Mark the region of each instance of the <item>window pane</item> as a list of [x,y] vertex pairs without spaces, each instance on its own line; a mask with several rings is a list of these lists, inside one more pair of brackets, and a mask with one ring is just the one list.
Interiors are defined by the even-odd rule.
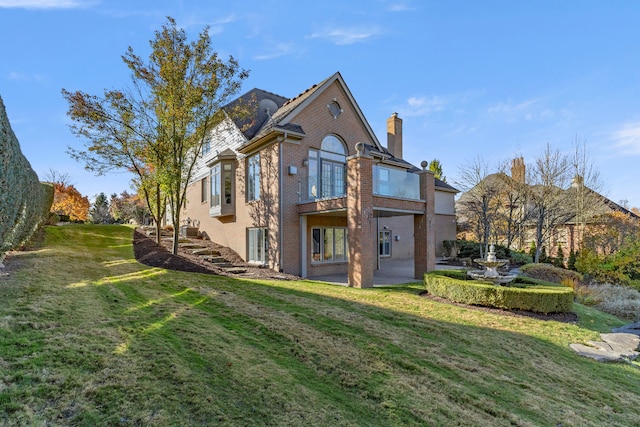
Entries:
[[232,176],[231,165],[224,165],[224,190],[225,204],[232,204]]
[[336,261],[341,260],[346,260],[346,250],[345,233],[345,229],[339,228],[334,229],[335,237],[335,254],[334,258]]
[[312,228],[312,261],[321,261],[321,230],[318,228]]
[[333,260],[334,232],[333,234],[334,229],[329,228],[324,229],[324,234],[323,249],[324,255],[323,259],[326,261],[330,261]]
[[344,156],[346,152],[344,145],[338,138],[332,135],[328,135],[323,139],[321,147],[322,151],[340,154]]
[[334,164],[333,171],[333,178],[334,196],[339,196],[345,194],[345,181],[344,177],[345,171],[345,164]]
[[309,160],[308,169],[308,189],[310,198],[317,198],[319,193],[318,192],[318,161],[317,154],[318,154],[316,150],[310,150],[309,155],[308,162]]
[[322,174],[321,178],[322,182],[322,192],[321,197],[329,197],[333,196],[333,190],[332,183],[333,185],[332,174],[332,163],[324,160],[321,163]]
[[203,203],[207,201],[208,194],[207,177],[206,177],[201,180],[201,202],[203,202]]
[[248,177],[247,194],[248,201],[259,200],[260,196],[260,158],[258,153],[248,159],[247,165],[248,169],[247,173]]
[[211,205],[212,207],[220,205],[220,164],[214,166],[211,170]]

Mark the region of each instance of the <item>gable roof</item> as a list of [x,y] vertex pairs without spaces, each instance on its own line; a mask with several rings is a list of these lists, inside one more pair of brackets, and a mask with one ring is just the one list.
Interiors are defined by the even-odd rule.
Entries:
[[[253,133],[244,134],[247,138],[247,142],[240,147],[240,150],[247,149],[255,144],[263,138],[275,131],[295,133],[301,137],[304,136],[304,129],[298,124],[294,122],[295,117],[307,106],[329,87],[335,82],[342,88],[346,95],[348,100],[364,126],[371,140],[375,144],[375,149],[381,151],[385,150],[380,143],[339,72],[336,72],[331,76],[316,84],[307,89],[298,95],[278,105],[278,109],[270,114],[265,114],[266,117],[261,121],[257,131]],[[253,119],[248,119],[250,123],[258,123],[261,119],[257,117]],[[259,108],[256,114],[264,114]],[[263,91],[263,93],[270,94],[269,92]]]
[[247,140],[251,140],[265,125],[271,116],[288,101],[288,98],[260,89],[254,88],[223,107],[231,119],[243,134]]

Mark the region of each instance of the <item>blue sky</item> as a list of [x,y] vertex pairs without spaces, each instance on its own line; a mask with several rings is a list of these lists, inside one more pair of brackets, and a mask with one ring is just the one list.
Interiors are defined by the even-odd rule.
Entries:
[[193,38],[208,24],[215,50],[224,57],[232,55],[251,73],[241,92],[258,87],[290,98],[339,70],[382,144],[386,144],[386,118],[396,111],[404,121],[404,157],[416,165],[423,160],[440,159],[448,182],[455,183],[460,168],[480,155],[492,166],[521,154],[528,163],[541,154],[547,144],[569,153],[575,138],[584,143],[603,180],[601,192],[616,202],[627,199],[629,206],[640,207],[640,48],[640,1],[610,1],[382,0],[331,2],[296,0],[267,1],[161,0],[0,0],[0,90],[13,128],[28,159],[42,179],[50,168],[69,175],[80,192],[92,198],[101,191],[109,194],[128,189],[130,177],[122,172],[96,178],[66,154],[67,146],[81,147],[82,141],[71,134],[61,88],[101,95],[104,89],[123,88],[129,84],[129,71],[120,59],[129,46],[146,58],[150,41],[169,15]]

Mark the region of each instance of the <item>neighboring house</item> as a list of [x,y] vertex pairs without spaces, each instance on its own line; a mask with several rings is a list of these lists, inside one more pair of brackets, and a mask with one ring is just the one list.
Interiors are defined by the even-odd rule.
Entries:
[[[501,172],[489,175],[467,192],[462,194],[456,203],[459,223],[463,231],[458,234],[460,238],[473,240],[476,234],[469,225],[474,223],[473,216],[477,216],[482,208],[492,220],[493,229],[489,241],[504,245],[508,245],[507,230],[511,232],[511,237],[518,236],[511,241],[510,247],[519,250],[527,250],[535,239],[534,213],[528,199],[538,191],[543,191],[541,186],[531,186],[526,184],[526,169],[524,158],[520,157],[512,160],[511,176]],[[582,236],[580,230],[598,225],[602,215],[619,212],[636,221],[640,220],[640,216],[614,202],[584,185],[583,179],[577,175],[567,189],[557,189],[558,201],[553,213],[556,225],[545,240],[545,249],[549,256],[557,256],[558,245],[562,246],[564,259],[568,258],[570,251],[579,251]],[[582,212],[585,218],[579,219],[578,212]],[[577,205],[583,205],[579,210]]]
[[216,242],[234,249],[248,262],[304,277],[346,273],[351,287],[371,287],[374,270],[380,268],[379,257],[414,258],[414,274],[417,279],[435,266],[436,248],[442,240],[455,238],[454,188],[434,178],[432,171],[418,169],[402,159],[402,120],[395,114],[388,119],[388,143],[386,148],[381,145],[340,74],[335,74],[291,99],[255,88],[224,108],[228,112],[239,106],[249,110],[249,114],[236,117],[230,114],[225,122],[212,131],[210,143],[205,146],[187,191],[187,202],[181,217],[197,221],[200,231]]

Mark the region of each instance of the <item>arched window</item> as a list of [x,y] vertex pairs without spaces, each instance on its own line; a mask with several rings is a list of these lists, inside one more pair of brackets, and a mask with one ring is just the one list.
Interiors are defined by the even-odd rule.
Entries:
[[347,150],[345,144],[336,135],[327,135],[322,141],[320,150],[311,149],[309,152],[309,163],[308,167],[309,181],[309,196],[314,199],[318,198],[337,197],[345,195],[346,191],[346,160]]

